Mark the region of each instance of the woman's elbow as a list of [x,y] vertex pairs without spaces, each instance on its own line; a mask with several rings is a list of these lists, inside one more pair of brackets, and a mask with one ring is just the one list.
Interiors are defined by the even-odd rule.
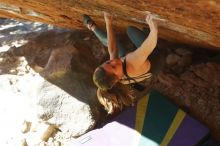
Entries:
[[148,45],[149,50],[154,50],[152,49],[156,48],[157,44],[157,40],[153,41],[152,41],[149,46]]

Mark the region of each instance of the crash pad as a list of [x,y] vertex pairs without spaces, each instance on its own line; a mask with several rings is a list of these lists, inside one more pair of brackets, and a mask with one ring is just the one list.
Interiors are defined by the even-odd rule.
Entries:
[[117,116],[110,121],[99,128],[95,129],[76,139],[71,141],[70,145],[79,146],[160,146],[195,146],[209,134],[209,129],[204,125],[179,108],[174,104],[169,101],[168,98],[158,92],[154,91],[139,100],[136,106],[127,109]]

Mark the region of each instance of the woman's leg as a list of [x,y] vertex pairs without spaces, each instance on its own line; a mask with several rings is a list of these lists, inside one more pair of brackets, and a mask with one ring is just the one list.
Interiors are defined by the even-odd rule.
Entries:
[[[101,30],[101,29],[96,26],[95,25],[95,29],[93,31],[96,36],[101,42],[104,46],[108,47],[107,33],[106,32]],[[121,57],[125,56],[128,49],[123,46],[122,43],[120,43],[117,39],[117,43],[118,53],[119,57]]]
[[82,15],[84,25],[90,30],[93,31],[96,36],[100,41],[103,45],[107,47],[107,36],[106,32],[103,31],[99,28],[97,26],[93,20],[92,20],[90,16],[84,14],[83,17]]
[[[83,19],[84,25],[86,25],[88,28],[89,29],[94,32],[94,33],[96,36],[104,46],[108,47],[107,35],[106,31],[101,30],[95,23],[88,15],[83,15]],[[126,55],[125,53],[126,49],[119,41],[117,41],[117,45],[119,56],[120,57],[122,57]]]
[[[108,47],[107,33],[103,31],[99,28],[96,26],[95,25],[95,29],[93,31],[96,36],[101,42],[104,46]],[[119,57],[122,57],[126,55],[126,50],[127,50],[118,40],[117,43],[118,53]]]
[[101,30],[101,29],[96,26],[95,27],[93,31],[96,36],[103,45],[107,47],[108,46],[107,37],[107,33],[106,32]]
[[127,32],[128,36],[134,45],[138,48],[139,48],[146,38],[148,34],[147,29],[144,28],[144,31],[141,30],[133,26],[128,26]]

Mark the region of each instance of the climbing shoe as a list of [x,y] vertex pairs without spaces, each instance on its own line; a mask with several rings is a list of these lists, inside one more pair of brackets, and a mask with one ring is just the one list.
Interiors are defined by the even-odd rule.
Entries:
[[90,30],[94,29],[95,23],[88,15],[84,14],[83,17],[83,24]]

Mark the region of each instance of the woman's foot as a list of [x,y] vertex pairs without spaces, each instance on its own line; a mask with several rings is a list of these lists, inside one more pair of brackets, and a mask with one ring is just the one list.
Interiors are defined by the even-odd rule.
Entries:
[[84,24],[89,30],[94,31],[94,30],[96,26],[95,22],[87,15],[84,14],[83,17],[83,22]]

